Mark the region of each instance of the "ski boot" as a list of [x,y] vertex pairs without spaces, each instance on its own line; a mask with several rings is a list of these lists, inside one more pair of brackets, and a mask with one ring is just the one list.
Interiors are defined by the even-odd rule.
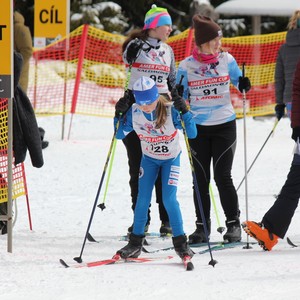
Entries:
[[278,236],[272,233],[266,229],[262,223],[258,223],[251,221],[246,221],[242,223],[242,227],[246,233],[258,241],[259,245],[266,251],[271,251],[274,246],[278,243]]
[[224,222],[226,223],[227,231],[224,235],[223,237],[224,241],[230,243],[237,242],[241,241],[241,229],[240,222],[238,218],[237,218]]
[[121,249],[116,252],[118,254],[124,259],[129,258],[136,258],[141,254],[142,248],[144,241],[145,236],[138,236],[132,233],[131,233],[129,237],[129,241],[127,245]]
[[[207,238],[204,229],[203,222],[201,221],[196,221],[196,229],[190,236],[189,234],[189,239],[188,243],[191,244],[195,244],[207,242]],[[208,233],[208,238],[209,240],[211,229],[211,223],[210,219],[206,221],[206,222]]]
[[181,236],[174,237],[172,238],[175,251],[178,256],[182,259],[187,256],[188,256],[191,258],[193,257],[194,253],[190,248],[187,242],[187,238],[186,235],[179,235]]
[[166,236],[171,236],[172,234],[172,229],[170,225],[169,221],[162,221],[160,229],[160,233],[161,237]]

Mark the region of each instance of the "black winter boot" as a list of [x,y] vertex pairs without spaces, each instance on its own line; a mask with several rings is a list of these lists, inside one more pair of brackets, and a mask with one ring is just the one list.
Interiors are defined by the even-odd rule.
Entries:
[[[202,221],[196,221],[196,230],[190,236],[189,234],[189,239],[188,243],[191,244],[196,244],[200,243],[207,242],[207,238],[204,230],[203,223]],[[206,221],[207,223],[206,222],[208,233],[208,238],[210,237],[211,229],[211,221],[210,219]]]
[[175,250],[177,255],[179,255],[180,258],[184,258],[185,256],[189,256],[192,258],[194,254],[194,253],[190,248],[187,242],[187,238],[186,235],[179,235],[181,236],[174,237],[172,238],[174,247]]
[[117,254],[121,254],[119,255],[124,259],[131,257],[129,258],[136,258],[140,255],[142,250],[142,246],[144,241],[145,236],[138,236],[132,233],[131,232],[129,239],[129,241],[127,245],[121,249],[117,251]]
[[226,221],[227,231],[224,235],[223,237],[224,241],[228,241],[229,243],[242,241],[241,240],[241,231],[240,220],[237,218],[234,219]]

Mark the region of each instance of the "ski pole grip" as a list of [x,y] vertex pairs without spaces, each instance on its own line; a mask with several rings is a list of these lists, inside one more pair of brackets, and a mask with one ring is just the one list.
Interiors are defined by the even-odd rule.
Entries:
[[182,81],[184,77],[184,75],[182,73],[179,83],[180,86],[182,83]]
[[243,62],[242,67],[242,77],[245,78],[245,62]]
[[178,84],[177,83],[175,87],[177,91],[177,94],[182,97],[183,93],[184,86],[183,88],[182,82],[184,77],[183,73],[180,78],[180,80]]

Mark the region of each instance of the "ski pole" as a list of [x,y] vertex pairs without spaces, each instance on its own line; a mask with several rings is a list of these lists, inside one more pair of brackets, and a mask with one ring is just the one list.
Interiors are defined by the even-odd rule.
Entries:
[[[209,250],[211,259],[208,265],[212,265],[214,267],[217,262],[217,261],[213,259],[209,237],[207,225],[205,217],[202,203],[198,185],[197,181],[193,162],[192,157],[191,149],[189,143],[184,122],[182,117],[182,113],[180,110],[181,124],[183,129],[183,133],[186,146],[188,154],[191,170],[196,194],[198,204],[202,220],[203,220],[203,224],[204,232],[206,237]],[[184,76],[182,74],[179,84],[180,86]]]
[[185,141],[189,159],[195,190],[198,204],[202,220],[203,220],[203,226],[210,254],[211,259],[208,265],[212,265],[214,267],[217,262],[217,261],[213,259],[209,237],[207,225],[205,217],[201,198],[198,185],[196,176],[193,162],[192,157],[192,155],[186,131],[184,122],[181,115],[181,123],[183,130],[184,139]]
[[101,203],[97,206],[103,210],[106,208],[105,203],[107,192],[109,184],[111,172],[114,159],[116,146],[117,142],[117,139],[114,139],[112,150],[112,152],[109,166],[108,171],[106,183],[103,199]]
[[[244,88],[243,90],[243,118],[244,140],[244,161],[245,177],[244,175],[245,181],[245,195],[246,215],[246,220],[249,220],[248,215],[248,189],[247,170],[247,150],[246,131],[246,92]],[[247,234],[247,245],[243,247],[246,249],[250,249],[251,248],[249,242],[249,237]],[[245,78],[245,63],[243,63],[242,68],[242,77]]]
[[[101,190],[105,176],[109,161],[116,143],[116,137],[120,123],[121,115],[123,114],[120,114],[116,125],[115,128],[108,153],[101,178],[98,189],[96,195],[92,210],[88,224],[85,235],[80,254],[78,257],[74,257],[74,260],[81,264],[82,260],[82,255],[85,247],[86,241],[87,239],[95,241],[89,232],[96,207],[97,203]],[[127,89],[131,73],[132,64],[129,65],[129,66],[126,83],[126,89]]]
[[[251,164],[248,170],[247,169],[247,174],[249,173],[251,169],[261,152],[269,139],[274,132],[277,125],[279,121],[278,118],[275,122],[275,123],[272,129],[267,138],[263,144],[255,158]],[[244,177],[237,188],[237,192],[238,191],[245,179],[245,177]]]
[[101,190],[104,179],[109,161],[112,153],[113,147],[116,137],[117,132],[119,127],[120,121],[120,119],[119,119],[116,125],[115,130],[113,135],[108,153],[101,178],[98,189],[96,195],[94,203],[90,217],[87,228],[83,243],[79,257],[74,257],[74,260],[81,264],[82,261],[82,256],[83,252],[86,242],[89,232],[96,207],[97,203]]
[[[107,178],[106,183],[103,199],[101,203],[97,206],[103,210],[107,207],[105,207],[105,202],[108,188],[111,174],[112,167],[114,159],[116,146],[117,142],[117,139],[114,140],[114,141],[111,158],[108,170]],[[128,89],[128,86],[131,75],[132,64],[130,64],[129,67],[127,76],[125,86],[125,91],[129,90]]]
[[217,227],[218,225],[217,231],[221,234],[225,229],[225,227],[222,227],[220,224],[220,222],[218,212],[216,205],[216,204],[212,188],[211,183],[209,183],[209,191],[210,195],[213,205],[216,218],[217,222]]

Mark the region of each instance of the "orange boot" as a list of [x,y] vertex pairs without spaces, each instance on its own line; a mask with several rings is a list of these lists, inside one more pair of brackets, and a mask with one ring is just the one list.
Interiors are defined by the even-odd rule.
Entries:
[[246,233],[258,241],[259,245],[266,251],[271,251],[273,247],[277,244],[278,240],[278,236],[268,231],[268,229],[264,228],[264,227],[262,223],[258,223],[251,221],[246,221],[242,223],[242,227]]

